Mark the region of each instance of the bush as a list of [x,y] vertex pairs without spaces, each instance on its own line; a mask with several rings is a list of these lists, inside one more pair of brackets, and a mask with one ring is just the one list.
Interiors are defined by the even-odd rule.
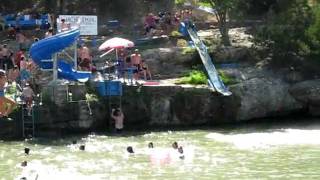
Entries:
[[187,41],[183,39],[178,39],[177,42],[177,46],[180,47],[187,47],[188,45]]
[[183,36],[180,32],[176,31],[172,31],[171,34],[172,37],[182,37]]
[[177,80],[176,84],[192,84],[194,85],[207,84],[207,77],[205,73],[201,71],[197,70],[192,70],[187,76],[183,77],[178,80]]
[[235,79],[227,75],[222,71],[218,71],[220,77],[224,84],[227,85],[236,84],[237,82]]
[[192,54],[196,52],[196,49],[195,48],[187,47],[183,49],[182,52],[183,55],[188,54]]

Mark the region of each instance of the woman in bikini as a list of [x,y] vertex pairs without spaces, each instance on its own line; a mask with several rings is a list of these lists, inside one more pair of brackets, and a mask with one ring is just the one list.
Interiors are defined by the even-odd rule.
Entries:
[[15,101],[14,101],[10,99],[5,97],[5,92],[4,94],[5,86],[7,81],[6,74],[4,70],[0,70],[0,117],[7,117],[13,110],[13,109],[16,105]]
[[150,70],[148,66],[144,60],[142,60],[141,63],[141,70],[144,76],[144,79],[147,80],[147,75],[149,78],[149,80],[152,80],[152,78]]

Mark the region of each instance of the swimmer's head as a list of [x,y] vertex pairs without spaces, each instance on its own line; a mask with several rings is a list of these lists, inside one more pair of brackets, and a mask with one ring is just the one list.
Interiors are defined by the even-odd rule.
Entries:
[[85,145],[80,145],[79,149],[83,151],[85,150]]
[[24,152],[27,156],[28,154],[29,156],[30,148],[24,148]]
[[21,164],[22,167],[26,167],[27,165],[27,161],[23,161]]
[[182,154],[183,154],[183,149],[181,145],[178,149],[178,152]]
[[151,141],[148,145],[149,148],[153,148],[154,147],[152,142]]
[[130,146],[127,147],[127,152],[130,153],[134,153],[133,148]]
[[177,142],[173,142],[172,147],[175,149],[179,148],[178,147],[178,143]]

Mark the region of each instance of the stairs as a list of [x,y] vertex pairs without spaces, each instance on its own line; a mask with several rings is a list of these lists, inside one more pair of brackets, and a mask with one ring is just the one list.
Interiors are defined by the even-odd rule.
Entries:
[[23,137],[25,138],[34,137],[35,135],[35,120],[34,109],[32,106],[31,114],[28,114],[28,110],[25,103],[20,107],[22,108],[21,113],[22,111],[22,129]]

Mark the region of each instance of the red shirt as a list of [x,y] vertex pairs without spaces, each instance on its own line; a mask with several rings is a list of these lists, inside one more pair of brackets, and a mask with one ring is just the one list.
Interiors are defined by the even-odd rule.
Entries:
[[15,66],[16,64],[19,68],[20,69],[21,56],[22,57],[24,57],[24,55],[23,51],[18,51],[16,54],[15,62]]

